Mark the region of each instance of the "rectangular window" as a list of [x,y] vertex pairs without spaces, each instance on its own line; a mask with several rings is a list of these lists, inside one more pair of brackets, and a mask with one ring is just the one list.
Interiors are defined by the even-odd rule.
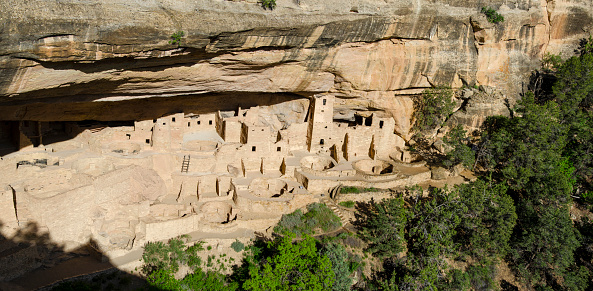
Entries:
[[256,150],[256,146],[252,146],[252,152],[255,152]]
[[324,139],[320,139],[320,145],[324,145]]
[[212,125],[212,120],[209,120],[209,125]]
[[381,128],[383,128],[384,122],[385,121],[380,121],[379,126]]
[[197,124],[200,125],[201,123],[201,121],[197,121]]
[[323,105],[326,105],[326,101],[328,100],[324,99],[323,100]]
[[147,139],[145,140],[146,144],[150,144],[150,139]]
[[190,127],[190,122],[189,123],[188,121],[187,126]]
[[176,120],[174,116],[172,119],[172,122],[176,122]]
[[277,147],[277,152],[281,152],[281,147]]

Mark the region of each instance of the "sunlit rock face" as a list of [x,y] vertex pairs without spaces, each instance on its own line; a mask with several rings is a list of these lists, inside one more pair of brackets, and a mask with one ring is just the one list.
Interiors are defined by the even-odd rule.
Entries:
[[[382,110],[394,116],[398,133],[404,137],[409,136],[413,105],[409,96],[433,85],[463,86],[477,84],[495,87],[506,93],[506,98],[515,99],[523,88],[531,70],[538,67],[540,58],[547,52],[570,55],[579,39],[590,34],[593,27],[593,3],[589,1],[493,1],[483,4],[497,9],[506,19],[500,24],[489,23],[474,1],[445,0],[433,1],[370,0],[348,1],[278,0],[276,10],[264,10],[254,1],[167,0],[162,1],[96,0],[82,1],[33,1],[9,0],[0,2],[0,80],[1,120],[60,120],[64,102],[74,109],[68,113],[68,120],[101,119],[130,119],[125,114],[106,117],[113,108],[110,102],[154,97],[171,98],[188,98],[217,109],[215,96],[231,96],[240,104],[243,97],[250,102],[265,93],[284,93],[307,97],[319,93],[329,92],[341,99],[336,104],[336,111]],[[179,44],[170,44],[170,36],[177,31],[185,31]],[[158,105],[161,110],[174,112],[180,108]]]

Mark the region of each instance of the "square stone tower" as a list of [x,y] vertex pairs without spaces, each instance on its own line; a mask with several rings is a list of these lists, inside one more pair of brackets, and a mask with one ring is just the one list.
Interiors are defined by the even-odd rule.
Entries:
[[332,138],[333,134],[333,119],[334,97],[333,95],[315,95],[312,99],[309,111],[310,112],[309,119],[309,124],[307,136],[307,143],[309,152],[328,151],[333,144]]

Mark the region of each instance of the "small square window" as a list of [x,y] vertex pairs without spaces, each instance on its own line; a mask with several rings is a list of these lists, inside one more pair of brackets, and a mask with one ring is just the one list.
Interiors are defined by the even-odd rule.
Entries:
[[277,147],[277,152],[281,152],[281,147]]
[[163,121],[163,125],[166,125],[165,121],[164,123]]
[[256,150],[256,146],[252,146],[252,151],[255,152]]
[[147,139],[145,140],[146,144],[150,144],[150,139]]
[[324,145],[324,139],[320,139],[320,145]]
[[153,123],[156,123],[157,120],[155,119],[153,119]]
[[201,121],[197,121],[197,124],[200,125],[201,123]]
[[174,116],[172,119],[172,122],[176,122],[176,120]]
[[212,125],[212,120],[209,120],[209,125]]

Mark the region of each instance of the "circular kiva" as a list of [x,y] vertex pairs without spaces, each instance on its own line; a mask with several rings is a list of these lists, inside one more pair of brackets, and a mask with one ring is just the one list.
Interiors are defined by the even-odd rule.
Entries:
[[390,163],[386,161],[382,160],[374,160],[366,159],[364,160],[360,160],[353,163],[353,167],[359,172],[363,174],[372,175],[388,175],[394,173],[394,166]]
[[217,223],[221,223],[229,221],[232,210],[232,206],[225,202],[214,201],[212,202],[207,202],[203,205],[202,205],[199,212],[204,214],[204,219],[209,222]]
[[301,167],[304,168],[308,168],[317,171],[321,171],[333,168],[335,165],[332,158],[328,157],[320,156],[307,156],[303,158],[302,158],[300,162]]
[[257,178],[252,180],[249,186],[249,189],[252,195],[259,197],[270,198],[274,197],[278,197],[283,194],[283,193],[286,188],[287,184],[285,181],[277,179],[271,179]]

